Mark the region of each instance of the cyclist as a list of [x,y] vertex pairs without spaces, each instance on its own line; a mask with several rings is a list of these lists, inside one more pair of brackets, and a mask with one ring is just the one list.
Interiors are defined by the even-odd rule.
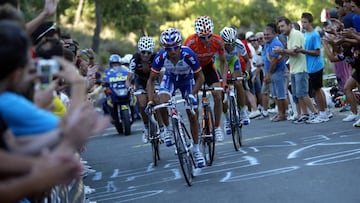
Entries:
[[[196,54],[200,62],[205,79],[205,83],[209,86],[216,87],[226,86],[226,80],[221,82],[221,78],[226,78],[228,69],[224,51],[224,41],[219,35],[213,34],[214,24],[209,16],[202,16],[197,18],[194,25],[196,33],[191,35],[185,40],[184,45],[190,47]],[[212,95],[214,100],[215,131],[216,141],[223,141],[223,133],[220,125],[222,110],[222,92],[216,91],[212,91]],[[214,62],[213,58],[217,52],[220,63],[219,67],[220,71],[214,66]]]
[[[139,39],[138,44],[138,52],[134,54],[130,62],[129,66],[130,72],[128,76],[127,83],[128,88],[131,84],[131,80],[134,80],[135,91],[141,91],[146,92],[146,87],[147,81],[150,75],[150,71],[151,65],[155,56],[154,52],[155,44],[154,39],[148,36],[144,36]],[[146,112],[145,114],[145,110],[148,100],[147,94],[140,94],[136,97],[139,103],[139,109],[144,125],[143,133],[142,138],[144,143],[148,143],[148,118]]]
[[[227,61],[229,70],[232,77],[242,77],[242,71],[239,58],[238,56],[240,55],[245,58],[246,61],[250,61],[248,59],[247,52],[244,45],[237,37],[237,31],[232,28],[228,27],[224,27],[220,32],[220,37],[224,40],[225,48],[225,57]],[[247,114],[247,107],[245,102],[246,98],[245,92],[242,81],[235,81],[234,84],[236,90],[237,96],[237,100],[240,110],[240,117],[245,125],[250,122],[249,118]],[[225,116],[226,114],[225,130],[226,134],[231,134],[230,122],[226,110]],[[220,64],[220,60],[216,55],[215,66],[219,69]]]
[[[170,96],[175,94],[176,89],[180,90],[183,98],[189,98],[195,109],[196,113],[194,116],[189,109],[186,110],[190,125],[191,133],[194,143],[193,151],[194,157],[198,167],[203,167],[205,162],[202,153],[200,152],[198,135],[199,125],[197,106],[197,93],[204,81],[204,77],[199,62],[195,53],[190,48],[181,45],[182,41],[181,32],[174,28],[168,28],[160,35],[160,43],[164,48],[155,56],[147,86],[149,96],[149,100],[153,100],[154,91],[154,81],[159,74],[161,69],[164,68],[165,72],[160,85],[159,94],[158,92],[160,103],[167,102],[170,98]],[[170,136],[172,134],[169,125],[169,121],[168,114],[166,109],[160,109],[161,120],[166,127],[164,137],[167,146],[171,146],[172,142]]]

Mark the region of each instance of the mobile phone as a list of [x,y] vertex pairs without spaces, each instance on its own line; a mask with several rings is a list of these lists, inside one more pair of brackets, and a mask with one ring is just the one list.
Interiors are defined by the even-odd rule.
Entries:
[[60,66],[58,62],[56,60],[52,59],[42,59],[38,60],[36,65],[37,75],[39,76],[41,83],[41,85],[42,89],[46,88],[51,82],[53,78],[53,75],[59,72],[60,70]]

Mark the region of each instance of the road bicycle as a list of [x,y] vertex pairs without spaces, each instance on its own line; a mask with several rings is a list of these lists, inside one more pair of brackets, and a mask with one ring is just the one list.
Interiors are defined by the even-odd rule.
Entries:
[[201,112],[202,118],[201,127],[200,144],[202,148],[202,152],[204,156],[205,160],[207,166],[211,166],[213,162],[215,153],[215,134],[214,117],[210,103],[207,97],[207,92],[210,91],[223,91],[223,87],[208,87],[204,84],[202,88],[199,89],[202,93],[202,108]]
[[226,90],[224,101],[227,101],[228,103],[229,118],[232,137],[234,147],[236,151],[240,151],[239,150],[242,145],[242,131],[243,121],[242,121],[240,116],[240,112],[237,101],[237,96],[235,92],[234,84],[232,84],[236,81],[243,80],[245,79],[242,77],[238,77],[234,78],[228,78],[227,80],[227,84],[229,84],[229,88],[230,89]]
[[192,185],[192,180],[194,176],[193,173],[193,168],[197,168],[194,159],[192,152],[193,142],[191,135],[187,129],[181,114],[177,109],[177,105],[181,103],[187,104],[190,108],[191,113],[195,116],[195,112],[192,107],[191,102],[188,101],[188,99],[181,99],[177,100],[175,96],[172,96],[168,102],[154,106],[153,109],[155,111],[161,108],[165,108],[169,109],[169,116],[171,119],[172,126],[173,128],[173,132],[177,154],[179,161],[186,183],[190,186]]

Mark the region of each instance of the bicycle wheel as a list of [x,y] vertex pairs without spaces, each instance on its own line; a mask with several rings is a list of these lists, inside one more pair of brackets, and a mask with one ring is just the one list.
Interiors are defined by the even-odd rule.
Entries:
[[[185,179],[188,186],[192,186],[192,181],[193,175],[192,173],[193,159],[191,156],[191,152],[187,151],[185,147],[187,145],[186,140],[190,141],[188,139],[190,135],[186,129],[184,124],[181,124],[182,128],[181,131],[180,131],[177,119],[173,118],[172,120],[173,124],[174,135],[176,148],[177,149],[177,153],[179,160],[180,165]],[[181,133],[183,133],[183,138],[185,139],[180,138],[182,137]]]
[[157,124],[149,120],[149,137],[152,148],[152,154],[154,166],[157,166],[157,161],[161,159],[160,158],[159,154],[160,154],[159,150],[159,146],[160,142],[159,137],[157,134],[158,129],[157,128]]
[[214,120],[212,112],[210,106],[206,106],[204,109],[203,116],[203,130],[201,140],[202,151],[206,162],[207,166],[211,166],[213,162],[214,158],[215,150],[215,135]]
[[230,121],[232,136],[232,138],[235,150],[238,151],[242,145],[242,125],[240,122],[239,114],[237,112],[237,106],[236,108],[234,97],[230,97],[229,105],[230,117]]

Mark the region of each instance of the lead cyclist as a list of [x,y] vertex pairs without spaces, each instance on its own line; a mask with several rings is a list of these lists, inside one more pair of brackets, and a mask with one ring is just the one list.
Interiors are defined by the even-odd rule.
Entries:
[[[239,56],[244,57],[248,64],[246,65],[250,66],[247,53],[244,45],[237,37],[237,32],[234,28],[228,27],[224,27],[220,32],[220,37],[224,40],[225,48],[225,57],[227,61],[228,65],[228,69],[231,73],[231,77],[235,78],[236,77],[243,77],[242,69],[240,63]],[[250,120],[247,113],[246,98],[245,90],[243,85],[243,81],[239,80],[234,82],[234,86],[236,90],[237,98],[237,102],[239,106],[240,112],[240,117],[244,124],[249,124]],[[227,110],[224,110],[228,108],[223,108],[226,120],[224,126],[226,134],[231,135],[230,123]],[[219,70],[220,66],[220,61],[216,54],[215,59],[215,65]]]

